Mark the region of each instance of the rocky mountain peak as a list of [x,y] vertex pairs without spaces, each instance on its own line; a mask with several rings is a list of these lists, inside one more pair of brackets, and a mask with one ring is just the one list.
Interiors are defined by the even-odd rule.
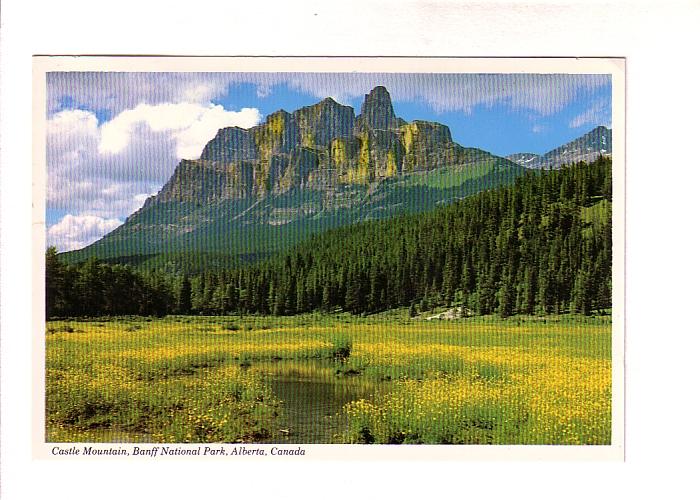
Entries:
[[228,162],[240,160],[249,160],[257,158],[257,153],[254,140],[248,130],[237,127],[226,127],[219,130],[216,135],[204,148],[199,159],[206,160],[224,162]]
[[266,118],[266,123],[268,123],[272,122],[276,120],[287,120],[291,117],[290,113],[283,109],[278,109],[280,110],[274,111],[275,112],[269,114]]
[[340,104],[332,98],[330,97],[326,97],[321,101],[317,104],[324,106],[343,106]]
[[372,129],[392,129],[397,127],[397,120],[394,111],[390,95],[387,89],[382,86],[377,86],[366,95],[361,108],[361,115],[357,118],[362,124]]
[[548,168],[559,168],[563,165],[584,161],[594,161],[599,155],[612,156],[612,130],[605,126],[598,126],[587,133],[542,155],[531,153],[516,153],[505,157],[524,167],[537,169]]
[[150,204],[173,201],[184,202],[257,199],[298,191],[322,193],[330,199],[350,189],[373,186],[385,179],[398,178],[405,174],[430,171],[445,166],[463,166],[473,161],[474,154],[453,141],[448,127],[442,124],[420,120],[407,123],[395,115],[390,95],[386,87],[374,87],[365,97],[360,114],[357,118],[353,107],[341,104],[329,97],[291,112],[281,109],[269,114],[263,123],[248,129],[233,127],[222,128],[203,150],[199,160],[181,162],[168,182]]
[[333,138],[347,138],[352,136],[355,118],[354,109],[350,106],[343,105],[328,97],[313,105],[301,108],[293,113],[294,120],[299,124],[301,145],[305,147],[326,147]]
[[369,93],[365,95],[365,100],[388,100],[390,105],[390,95],[386,87],[382,86],[375,86]]

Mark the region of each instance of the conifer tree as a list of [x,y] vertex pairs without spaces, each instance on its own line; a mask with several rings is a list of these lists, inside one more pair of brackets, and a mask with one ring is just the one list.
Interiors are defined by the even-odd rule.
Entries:
[[177,312],[180,314],[190,314],[192,310],[192,287],[191,282],[188,276],[183,276],[180,285],[177,297]]

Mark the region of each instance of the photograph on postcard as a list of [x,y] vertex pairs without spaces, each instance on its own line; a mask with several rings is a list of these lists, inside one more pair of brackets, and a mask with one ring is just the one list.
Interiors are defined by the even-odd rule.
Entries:
[[45,58],[37,71],[36,177],[46,182],[35,196],[43,221],[39,264],[37,365],[42,367],[37,390],[41,443],[288,445],[393,445],[551,445],[621,449],[624,228],[624,65],[617,60],[537,60],[381,59],[279,60],[162,58],[151,64],[138,58]]

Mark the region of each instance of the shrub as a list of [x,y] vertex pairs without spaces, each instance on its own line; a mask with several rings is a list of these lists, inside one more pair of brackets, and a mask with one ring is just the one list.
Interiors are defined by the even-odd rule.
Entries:
[[350,356],[352,348],[352,341],[349,336],[345,335],[338,335],[331,338],[332,348],[332,356],[335,360],[342,361],[346,361]]

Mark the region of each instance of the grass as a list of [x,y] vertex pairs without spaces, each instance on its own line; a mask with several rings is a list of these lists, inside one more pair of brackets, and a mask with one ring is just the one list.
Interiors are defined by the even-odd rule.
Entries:
[[[351,401],[338,409],[347,423],[333,441],[355,443],[578,444],[610,444],[611,420],[611,327],[610,316],[589,318],[576,316],[518,317],[505,320],[490,317],[443,321],[408,320],[406,311],[394,311],[362,318],[344,314],[285,317],[169,317],[161,319],[120,318],[79,321],[48,322],[46,332],[46,428],[48,441],[257,442],[269,439],[286,424],[284,403],[273,393],[261,371],[249,368],[285,360],[326,360],[337,368],[324,368],[322,379],[341,386],[348,383],[347,376],[382,388],[368,398]],[[306,364],[304,370],[318,370]]]
[[420,173],[407,177],[404,182],[408,186],[425,186],[437,189],[446,189],[458,187],[466,182],[485,176],[493,170],[495,161],[491,160],[484,160],[476,165],[472,165],[468,168],[458,167],[445,167],[429,171],[424,173]]

